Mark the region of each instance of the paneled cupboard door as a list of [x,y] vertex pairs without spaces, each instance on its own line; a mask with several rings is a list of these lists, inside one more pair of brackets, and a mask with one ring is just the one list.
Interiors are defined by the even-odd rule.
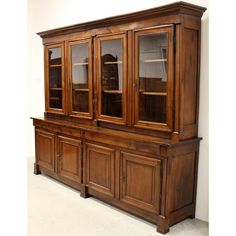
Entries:
[[92,43],[91,39],[82,39],[80,40],[68,42],[68,66],[69,92],[69,114],[73,116],[84,118],[92,118]]
[[57,156],[58,160],[58,174],[63,177],[69,179],[73,180],[79,183],[81,183],[81,158],[82,150],[81,141],[79,140],[74,139],[62,136],[58,136],[58,152]]
[[36,160],[39,165],[49,170],[54,171],[55,165],[55,135],[49,132],[43,130],[39,130],[37,129],[35,133],[36,137]]
[[135,45],[135,51],[134,55],[135,59],[135,94],[134,123],[136,127],[170,131],[172,130],[172,121],[173,87],[173,26],[169,25],[156,28],[134,31]]
[[126,124],[126,110],[127,96],[126,92],[127,76],[127,45],[126,34],[116,34],[118,35],[100,36],[96,37],[97,59],[97,74],[98,108],[98,120],[120,124]]
[[62,44],[56,44],[45,46],[45,94],[46,110],[55,113],[65,113],[65,92],[64,85],[65,87],[64,76],[64,44],[60,43]]
[[153,212],[159,212],[159,208],[161,188],[161,161],[157,159],[152,158],[148,158],[144,156],[123,152],[121,154],[121,170],[120,177],[121,181],[120,186],[120,197],[121,201],[148,211]]

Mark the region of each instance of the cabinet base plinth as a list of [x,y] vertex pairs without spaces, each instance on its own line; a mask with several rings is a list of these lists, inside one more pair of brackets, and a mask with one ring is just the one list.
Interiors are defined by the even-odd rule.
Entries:
[[35,163],[34,164],[34,174],[37,175],[41,174],[41,171],[39,169],[39,165]]

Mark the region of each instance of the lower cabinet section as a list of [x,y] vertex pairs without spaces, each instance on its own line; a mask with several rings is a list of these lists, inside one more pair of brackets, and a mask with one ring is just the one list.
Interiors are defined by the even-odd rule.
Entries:
[[[167,233],[170,226],[188,217],[194,217],[195,213],[197,173],[199,141],[199,139],[179,143],[171,145],[165,145],[164,141],[156,144],[158,150],[158,154],[153,153],[153,145],[150,153],[146,152],[137,151],[140,142],[130,142],[132,149],[122,147],[122,139],[117,139],[117,146],[108,144],[110,139],[106,140],[102,137],[100,142],[86,139],[80,136],[71,136],[69,131],[65,134],[54,130],[50,131],[37,127],[35,132],[36,138],[36,152],[35,175],[43,172],[62,182],[67,184],[81,191],[81,196],[85,198],[91,195],[138,216],[157,224],[157,231],[161,233]],[[85,137],[90,137],[97,134],[93,133]],[[159,151],[161,146],[162,152]]]
[[121,152],[121,166],[120,179],[122,180],[120,186],[120,197],[121,201],[125,202],[148,211],[155,212],[159,213],[159,206],[160,202],[159,200],[160,196],[161,178],[161,161],[157,159],[149,158],[143,156],[126,153]]
[[84,165],[84,184],[90,189],[94,190],[103,194],[110,197],[114,197],[115,189],[115,181],[114,183],[115,175],[115,168],[114,164],[115,150],[113,149],[102,146],[89,143],[85,143]]

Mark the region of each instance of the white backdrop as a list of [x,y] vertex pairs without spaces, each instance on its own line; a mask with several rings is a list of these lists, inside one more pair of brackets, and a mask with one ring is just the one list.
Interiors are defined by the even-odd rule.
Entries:
[[[174,2],[169,0],[131,0],[127,1],[107,0],[94,1],[90,0],[39,0],[28,0],[28,65],[27,88],[28,116],[38,117],[43,116],[44,108],[44,88],[43,55],[43,48],[41,38],[35,33],[42,31],[65,26],[112,16],[146,9]],[[208,16],[208,11],[206,11],[202,19],[201,67],[200,80],[200,100],[199,123],[199,136],[203,137],[200,146],[200,153],[198,177],[197,205],[196,210],[196,217],[208,222],[208,172],[209,174],[208,165],[209,158],[208,153],[208,119],[209,115],[208,98],[208,83],[209,79],[208,72],[208,25],[209,21]],[[34,130],[30,119],[27,124],[28,150],[28,156],[34,158]],[[203,6],[208,8],[208,0],[186,0],[184,1]]]

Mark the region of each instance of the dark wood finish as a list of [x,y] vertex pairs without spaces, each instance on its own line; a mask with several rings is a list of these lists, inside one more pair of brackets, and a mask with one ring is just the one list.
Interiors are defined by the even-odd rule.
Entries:
[[[186,218],[195,216],[199,146],[200,139],[197,135],[198,121],[201,16],[206,9],[189,3],[179,2],[152,9],[71,26],[39,33],[45,46],[45,110],[44,118],[32,118],[35,129],[36,160],[34,166],[34,174],[44,173],[72,187],[81,191],[81,197],[86,198],[92,196],[158,225],[157,232],[167,233],[171,226]],[[146,53],[141,63],[163,63],[163,71],[155,76],[149,73],[140,76],[139,71],[139,37],[166,32],[167,36],[167,44],[157,46],[166,48],[161,57],[148,57]],[[71,46],[87,42],[89,46],[89,57],[78,63],[87,68],[89,77],[88,84],[74,86],[74,92],[88,95],[82,95],[74,102],[82,111],[89,107],[88,112],[77,112],[72,109],[72,73]],[[61,86],[50,87],[54,94],[62,94],[62,109],[50,108],[49,104],[49,67],[56,71],[53,76],[57,76],[61,68],[62,78]],[[122,39],[122,61],[118,60],[118,56],[108,52],[102,57],[101,43],[106,40]],[[60,46],[62,54],[62,59],[49,64],[48,49]],[[120,66],[122,66],[122,91],[118,86],[118,75]],[[102,80],[101,64],[104,65],[104,75],[108,80]],[[122,117],[116,104],[120,104],[122,95]],[[139,110],[147,112],[149,108],[151,115],[142,115]],[[104,95],[104,99],[106,106],[102,107],[102,90]],[[80,104],[80,100],[87,96],[87,100]],[[139,97],[144,97],[145,102],[140,102]],[[167,83],[165,79],[165,71],[167,75]],[[152,44],[147,43],[152,49]]]

